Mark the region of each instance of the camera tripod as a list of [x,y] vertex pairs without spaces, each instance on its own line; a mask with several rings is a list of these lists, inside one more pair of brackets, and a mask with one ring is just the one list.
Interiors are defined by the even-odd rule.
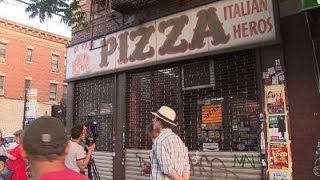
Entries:
[[[102,180],[100,178],[100,176],[98,172],[97,167],[96,167],[94,159],[91,157],[90,161],[88,165],[88,176],[90,180]],[[94,179],[93,178],[94,176]]]

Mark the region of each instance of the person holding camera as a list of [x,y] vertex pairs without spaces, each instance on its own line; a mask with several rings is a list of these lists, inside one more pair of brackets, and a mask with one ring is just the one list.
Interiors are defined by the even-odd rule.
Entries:
[[70,150],[65,159],[65,165],[69,168],[77,172],[81,172],[81,169],[85,169],[88,165],[90,163],[91,157],[95,149],[95,143],[90,146],[86,146],[87,152],[86,154],[84,147],[80,145],[81,142],[85,135],[84,134],[84,126],[82,125],[75,125],[75,126],[71,128]]

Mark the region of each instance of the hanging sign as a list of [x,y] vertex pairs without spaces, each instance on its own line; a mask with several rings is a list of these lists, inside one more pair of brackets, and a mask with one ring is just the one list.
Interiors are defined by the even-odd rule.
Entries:
[[37,93],[38,93],[37,89],[29,89],[28,88],[26,97],[25,112],[25,125],[27,125],[31,123],[36,117],[36,113],[37,97]]
[[204,105],[201,107],[202,121],[203,124],[219,123],[222,122],[222,106],[220,104],[216,105],[211,104],[209,105]]
[[278,3],[274,0],[230,0],[226,1],[220,1],[205,5],[165,17],[134,27],[120,31],[92,41],[89,41],[67,48],[67,70],[66,75],[68,79],[99,72],[110,73],[117,71],[136,68],[143,66],[154,65],[154,63],[166,63],[168,59],[174,61],[185,59],[191,55],[194,57],[206,54],[214,54],[223,51],[230,51],[241,48],[245,49],[252,46],[264,45],[268,43],[274,43],[278,40],[276,34],[277,29],[275,21],[275,14],[274,7]]

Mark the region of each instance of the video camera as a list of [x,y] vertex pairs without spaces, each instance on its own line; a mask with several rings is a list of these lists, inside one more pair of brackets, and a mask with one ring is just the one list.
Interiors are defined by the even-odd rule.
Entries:
[[87,134],[85,140],[85,142],[88,147],[95,143],[97,139],[99,134],[98,133],[98,125],[97,121],[93,120],[91,120],[85,125],[87,128]]

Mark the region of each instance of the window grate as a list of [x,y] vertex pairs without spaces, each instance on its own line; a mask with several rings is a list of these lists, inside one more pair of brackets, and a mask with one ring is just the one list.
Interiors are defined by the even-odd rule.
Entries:
[[[192,60],[193,66],[189,61],[176,64],[148,68],[148,70],[136,70],[129,73],[128,78],[128,107],[128,112],[126,124],[126,148],[130,148],[147,149],[151,148],[151,141],[146,134],[146,127],[151,121],[152,116],[150,112],[156,110],[162,105],[169,105],[177,111],[178,127],[177,132],[189,148],[189,149],[196,150],[202,149],[202,143],[207,142],[218,143],[220,150],[230,151],[239,150],[257,151],[259,144],[258,132],[259,130],[258,116],[259,112],[257,76],[256,69],[256,56],[254,50],[239,52],[207,57],[200,60]],[[217,104],[221,105],[222,122],[210,126],[204,127],[201,118],[201,107],[206,104]],[[199,88],[183,89],[183,83],[189,87],[195,86]],[[209,82],[215,86],[200,87]],[[212,64],[213,68],[209,68],[207,64]]]
[[82,123],[88,123],[91,121],[98,121],[98,128],[99,136],[97,140],[97,151],[105,151],[114,152],[114,135],[113,128],[114,122],[113,110],[114,86],[114,82],[112,77],[99,77],[97,78],[91,79],[75,82],[75,89],[74,93],[75,97],[74,110],[74,124]]

